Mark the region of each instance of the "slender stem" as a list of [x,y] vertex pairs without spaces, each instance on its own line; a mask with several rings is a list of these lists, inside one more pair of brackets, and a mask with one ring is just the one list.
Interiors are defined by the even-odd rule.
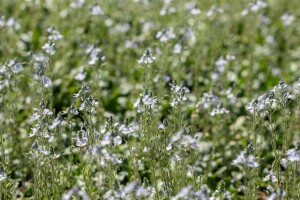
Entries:
[[254,107],[253,122],[252,126],[253,126],[252,128],[254,136],[254,154],[256,157],[257,149],[257,139],[256,124],[256,107]]

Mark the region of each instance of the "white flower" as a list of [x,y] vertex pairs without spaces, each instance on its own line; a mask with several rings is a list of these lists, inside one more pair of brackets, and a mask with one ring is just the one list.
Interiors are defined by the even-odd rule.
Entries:
[[194,8],[190,10],[190,13],[193,15],[199,15],[201,12],[201,10],[197,8]]
[[87,145],[87,140],[84,136],[84,138],[76,138],[75,141],[76,142],[75,146],[78,147],[83,147]]
[[38,146],[38,149],[41,154],[45,155],[49,155],[51,153],[49,151],[45,150],[45,147],[43,146]]
[[200,107],[204,107],[202,108],[207,109],[211,107],[212,105],[216,106],[221,103],[220,102],[219,98],[211,92],[207,93],[203,93],[203,97],[201,99],[197,104],[198,109]]
[[219,13],[220,14],[224,12],[223,9],[216,5],[213,5],[207,13],[206,16],[209,17],[216,13]]
[[70,190],[65,194],[63,195],[62,199],[65,200],[69,200],[73,199],[72,196],[79,196],[83,199],[81,200],[90,200],[90,199],[84,190],[81,190],[77,188],[75,188]]
[[282,158],[280,161],[280,164],[285,168],[287,168],[288,164],[288,160],[286,158]]
[[94,4],[91,9],[91,14],[94,15],[103,15],[104,13],[100,6],[98,4]]
[[174,160],[179,161],[183,159],[176,153],[174,153],[172,157],[173,157]]
[[291,162],[300,162],[300,155],[295,148],[291,148],[293,149],[289,149],[286,154],[287,156],[287,160]]
[[146,189],[142,186],[140,187],[136,190],[136,196],[139,197],[148,197],[150,194],[147,189]]
[[159,13],[162,17],[163,16],[167,14],[171,14],[176,13],[176,9],[175,8],[170,6],[170,2],[172,1],[169,0],[164,0],[163,3],[164,1],[163,7],[161,9]]
[[47,88],[51,86],[52,84],[52,82],[50,78],[46,76],[43,76],[42,82],[43,80],[43,85]]
[[287,26],[288,26],[292,24],[294,20],[294,16],[290,15],[292,14],[286,13],[285,14],[281,16],[281,19],[284,25]]
[[230,88],[226,90],[226,94],[229,101],[233,104],[235,104],[237,102],[237,98],[236,97],[232,92],[232,88]]
[[43,115],[52,115],[54,113],[52,111],[48,109],[44,109],[43,111]]
[[12,60],[8,60],[7,65],[9,67],[11,67],[16,64],[16,59]]
[[283,197],[287,196],[286,195],[286,192],[284,191],[285,190],[280,188],[273,192],[271,194],[267,199],[268,200],[284,199],[287,199]]
[[202,191],[200,190],[192,193],[193,195],[194,196],[198,198],[200,200],[210,200],[210,198]]
[[123,190],[126,194],[129,193],[133,192],[134,190],[137,186],[137,182],[129,182],[129,184],[128,182],[126,186],[124,186]]
[[249,111],[254,110],[260,110],[264,108],[264,105],[257,100],[259,99],[254,99],[245,106],[245,109]]
[[182,49],[182,46],[178,43],[176,44],[175,45],[173,49],[173,51],[176,55],[177,54],[181,53]]
[[229,112],[227,109],[223,108],[216,107],[218,108],[214,108],[211,112],[210,115],[213,116],[217,115],[228,114]]
[[183,199],[183,198],[188,196],[191,190],[191,186],[187,186],[189,187],[182,188],[179,192],[175,197],[171,198],[173,200]]
[[142,162],[140,159],[137,161],[136,160],[136,165],[139,166],[141,166]]
[[119,127],[118,131],[124,135],[132,135],[134,131],[133,128],[124,124],[123,124]]
[[225,69],[225,68],[228,64],[231,61],[235,60],[235,56],[233,55],[228,54],[228,56],[227,54],[224,58],[224,56],[220,56],[216,62],[215,63],[217,73],[223,73]]
[[54,43],[50,41],[50,42],[45,43],[42,47],[42,49],[46,51],[46,54],[47,52],[50,56],[51,55],[55,54],[56,51],[54,47],[55,45],[55,43]]
[[167,151],[169,151],[173,148],[172,143],[169,143],[167,147],[166,148]]
[[267,5],[264,1],[260,0],[256,0],[254,3],[250,3],[250,9],[252,12],[256,12],[261,9],[267,7]]
[[181,138],[183,131],[178,131],[171,139],[171,143],[173,143],[177,141]]
[[263,17],[262,15],[260,20],[262,24],[270,24],[271,22],[270,18],[266,17],[268,16],[263,15]]
[[52,121],[52,125],[48,128],[53,129],[57,126],[63,122],[61,121],[57,118],[56,118]]
[[89,54],[89,59],[88,63],[89,65],[93,65],[97,63],[99,59],[100,55],[101,49],[93,46],[94,45],[89,45],[86,51],[87,54]]
[[251,168],[255,168],[259,166],[259,164],[255,161],[255,157],[252,155],[247,154],[245,151],[242,151],[237,157],[234,161],[233,159],[232,165],[239,166],[237,165],[243,166],[245,165]]
[[105,134],[102,139],[100,143],[102,145],[100,146],[105,146],[111,144],[111,138],[110,140],[111,136],[111,133],[109,132]]
[[37,123],[35,126],[31,128],[31,131],[29,137],[33,137],[37,134],[40,129],[39,130],[39,126]]
[[225,67],[228,63],[227,59],[224,59],[224,58],[222,55],[215,63],[216,66],[218,71],[221,72],[223,72],[225,68]]
[[5,174],[1,173],[0,174],[0,182],[4,181],[7,177]]
[[245,106],[245,109],[252,112],[255,108],[256,111],[260,111],[270,107],[276,100],[274,98],[274,91],[269,92],[271,93],[266,93],[253,100]]
[[145,108],[149,107],[154,108],[157,104],[158,106],[158,102],[157,97],[152,97],[152,93],[145,92],[144,96],[141,94],[139,98],[135,101],[134,106],[134,108],[137,108],[138,113],[141,113],[145,111]]
[[56,30],[55,29],[54,27],[51,27],[47,29],[47,31],[50,35],[49,34],[48,39],[51,41],[55,41],[64,37],[60,34],[60,32]]
[[157,100],[156,97],[152,97],[152,95],[150,94],[146,94],[143,98],[142,100],[144,105],[149,105],[147,106],[151,105],[149,106],[153,107],[157,104]]
[[164,130],[165,128],[166,127],[162,124],[161,123],[158,127],[158,130]]
[[287,101],[287,100],[292,98],[292,95],[288,92],[287,87],[288,89],[287,83],[286,85],[283,81],[279,81],[281,82],[277,85],[273,87],[273,89],[266,93],[253,100],[246,105],[248,106],[245,106],[245,109],[251,112],[255,111],[253,110],[259,111],[267,109],[275,108],[279,105],[275,103],[284,100],[282,101]]
[[159,31],[156,35],[156,38],[160,40],[160,42],[166,42],[170,40],[175,38],[177,36],[174,33],[173,27],[172,27],[168,29],[163,31]]
[[116,156],[116,154],[112,154],[111,159],[112,157],[113,164],[122,164],[123,160],[122,159],[118,159]]
[[83,7],[83,6],[85,2],[85,0],[77,0],[75,1],[70,3],[70,7],[73,8],[79,8]]
[[18,73],[22,71],[23,69],[23,67],[21,63],[17,62],[18,63],[15,63],[12,69],[12,70],[14,73]]
[[126,197],[126,193],[122,190],[118,189],[120,190],[115,190],[115,197],[122,199]]
[[133,107],[136,108],[137,108],[137,112],[140,113],[144,112],[145,110],[143,105],[142,102],[141,98],[138,98],[135,102]]
[[276,176],[272,170],[271,169],[265,177],[264,177],[263,181],[268,181],[271,180],[274,184],[274,182],[278,182],[278,180]]
[[37,112],[35,113],[30,117],[30,121],[32,122],[37,120],[37,118],[38,120],[40,116]]
[[253,13],[255,13],[259,11],[259,10],[264,8],[268,6],[267,5],[263,0],[256,0],[254,3],[250,3],[248,7],[244,9],[241,13],[242,16],[246,16],[249,12],[250,10]]
[[87,72],[83,71],[79,73],[75,76],[75,79],[79,81],[83,81],[84,80],[86,76],[86,73]]
[[117,136],[113,138],[114,145],[116,146],[122,144],[122,138],[119,136]]
[[84,110],[85,108],[88,104],[88,102],[86,100],[82,102],[80,107],[79,110]]
[[11,17],[7,20],[6,25],[8,27],[10,27],[16,30],[20,29],[20,24],[18,22],[17,23],[13,17]]
[[139,60],[138,61],[139,64],[150,64],[157,59],[155,58],[157,57],[153,57],[151,54],[150,50],[148,48],[145,53],[143,55],[141,59]]

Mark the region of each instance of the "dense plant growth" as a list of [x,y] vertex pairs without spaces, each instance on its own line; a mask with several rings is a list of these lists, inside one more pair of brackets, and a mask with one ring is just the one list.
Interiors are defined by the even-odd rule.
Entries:
[[300,15],[299,11],[300,1],[262,0],[250,1],[218,0],[214,1],[172,0],[157,1],[147,0],[123,0],[101,1],[79,0],[2,0],[0,6],[0,200],[13,199],[84,199],[199,199],[203,200],[230,199],[300,199],[300,145],[299,140],[300,120]]

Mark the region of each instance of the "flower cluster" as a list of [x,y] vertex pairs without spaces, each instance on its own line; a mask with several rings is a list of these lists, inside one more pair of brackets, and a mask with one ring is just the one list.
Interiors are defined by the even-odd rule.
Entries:
[[151,54],[150,50],[148,48],[145,53],[143,55],[141,59],[139,60],[138,61],[139,64],[147,64],[147,65],[152,63],[152,62],[156,60],[156,57],[153,57]]
[[158,102],[157,97],[153,97],[151,92],[148,92],[146,89],[144,93],[145,94],[140,94],[140,96],[135,102],[133,106],[135,108],[137,108],[137,112],[139,113],[143,113],[144,112],[148,109],[153,109],[155,110],[158,104]]
[[249,6],[245,9],[243,10],[241,14],[242,16],[246,16],[249,12],[254,13],[255,13],[262,9],[267,7],[267,3],[262,0],[256,0],[255,2],[251,3],[249,3]]
[[164,43],[170,40],[175,38],[177,36],[174,33],[173,27],[171,27],[168,29],[160,31],[156,34],[156,38],[160,40],[160,42]]
[[232,165],[239,166],[243,167],[246,166],[250,168],[256,168],[260,165],[258,164],[260,163],[256,162],[254,155],[253,155],[246,151],[242,151],[237,157],[234,161],[233,159]]
[[261,95],[250,102],[246,105],[245,109],[251,112],[255,111],[253,110],[259,111],[271,109],[275,107],[276,105],[276,103],[285,103],[289,100],[293,98],[291,94],[289,93],[287,87],[288,87],[282,80],[278,85],[273,88],[273,89],[266,93]]
[[183,104],[187,99],[186,94],[188,94],[190,91],[187,87],[183,86],[178,86],[176,82],[177,81],[173,81],[173,82],[169,84],[172,92],[172,99],[170,103],[171,106],[175,108],[176,108]]

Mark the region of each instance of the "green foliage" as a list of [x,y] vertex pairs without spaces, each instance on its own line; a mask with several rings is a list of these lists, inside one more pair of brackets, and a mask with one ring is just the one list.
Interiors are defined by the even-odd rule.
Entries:
[[298,1],[292,0],[284,4],[279,0],[236,1],[232,0],[206,1],[167,0],[163,1],[140,0],[106,1],[76,0],[1,0],[0,12],[0,199],[164,199],[267,199],[300,199],[299,164],[300,160],[299,141],[299,115],[300,83],[299,56],[300,50]]

